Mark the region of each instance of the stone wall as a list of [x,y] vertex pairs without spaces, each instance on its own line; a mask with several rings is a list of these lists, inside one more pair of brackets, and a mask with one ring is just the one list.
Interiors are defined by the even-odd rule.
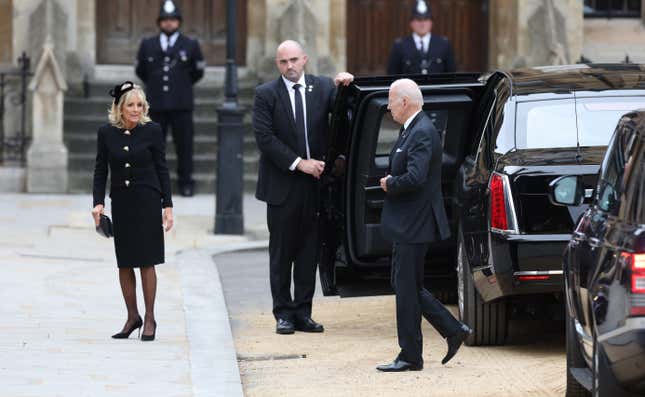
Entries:
[[518,67],[574,63],[579,59],[582,52],[582,2],[578,0],[490,0],[489,68],[513,68]]
[[645,27],[642,20],[637,18],[632,19],[622,18],[607,19],[595,18],[584,19],[584,44],[582,50],[582,54],[587,58],[594,62],[622,62],[628,54],[631,61],[637,63],[645,63]]
[[275,49],[280,42],[286,39],[295,39],[302,43],[309,56],[308,72],[316,74],[331,75],[345,68],[345,0],[258,0],[253,2],[253,7],[249,7],[248,23],[247,67],[262,80],[273,78],[276,74],[274,61],[275,57]]

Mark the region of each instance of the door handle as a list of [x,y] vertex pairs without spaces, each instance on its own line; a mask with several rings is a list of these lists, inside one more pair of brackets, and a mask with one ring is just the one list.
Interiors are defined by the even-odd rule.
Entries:
[[589,245],[593,248],[598,248],[601,244],[600,239],[593,237],[588,237]]

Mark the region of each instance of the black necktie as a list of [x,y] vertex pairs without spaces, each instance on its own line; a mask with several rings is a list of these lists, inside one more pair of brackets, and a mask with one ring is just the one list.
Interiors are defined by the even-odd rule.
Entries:
[[296,125],[299,156],[304,159],[309,159],[307,148],[307,139],[305,125],[305,121],[304,108],[301,94],[300,93],[301,84],[295,84],[293,87],[294,91],[295,103],[295,119]]

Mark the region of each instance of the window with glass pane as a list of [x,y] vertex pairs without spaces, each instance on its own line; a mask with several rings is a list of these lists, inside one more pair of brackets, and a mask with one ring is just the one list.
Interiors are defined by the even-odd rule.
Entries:
[[641,15],[641,4],[642,0],[584,0],[584,4],[583,8],[585,17],[598,18],[639,18]]

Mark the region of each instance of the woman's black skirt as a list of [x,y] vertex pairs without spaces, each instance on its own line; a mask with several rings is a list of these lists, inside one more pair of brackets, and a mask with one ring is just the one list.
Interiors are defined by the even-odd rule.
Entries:
[[155,265],[164,262],[164,235],[162,221],[161,194],[153,189],[142,187],[135,187],[112,192],[111,203],[114,233],[114,242],[118,268],[131,268]]

